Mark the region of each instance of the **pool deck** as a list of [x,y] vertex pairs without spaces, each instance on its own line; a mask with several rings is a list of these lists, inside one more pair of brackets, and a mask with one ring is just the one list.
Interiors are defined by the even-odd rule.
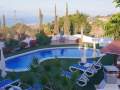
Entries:
[[68,40],[62,41],[64,42],[57,40],[55,40],[51,42],[51,45],[60,45],[73,44],[79,44],[74,40]]
[[118,84],[106,84],[104,89],[96,89],[99,90],[120,90],[118,87]]
[[102,89],[95,89],[98,90],[120,90],[119,86],[120,84],[120,79],[118,79],[117,84],[108,84],[106,83],[105,87]]

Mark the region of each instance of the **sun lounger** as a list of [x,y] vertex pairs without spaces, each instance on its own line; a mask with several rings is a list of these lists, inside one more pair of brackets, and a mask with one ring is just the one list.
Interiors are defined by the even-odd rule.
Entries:
[[84,65],[74,64],[73,64],[73,65],[69,67],[69,70],[72,72],[81,71],[85,72],[84,71],[88,68],[83,66]]
[[5,87],[13,82],[12,80],[7,79],[0,82],[0,89]]
[[[103,66],[99,63],[92,63],[94,64],[89,65],[91,66],[87,65],[88,66],[88,70],[87,68],[86,73],[88,77],[92,77],[94,74],[98,72],[98,69],[99,71],[102,67]],[[85,64],[84,66],[86,66]]]
[[79,62],[80,65],[85,65],[83,66],[88,67],[94,64],[96,62],[92,60],[88,60],[86,61],[88,62],[84,63]]
[[19,79],[14,81],[9,79],[6,79],[0,82],[0,90],[4,89],[2,90],[6,89],[5,88],[10,86],[20,81]]
[[70,79],[72,77],[72,73],[69,71],[62,71],[62,75],[60,75]]
[[95,63],[94,66],[96,70],[100,70],[102,68],[102,64],[100,63]]
[[[97,63],[93,60],[88,60],[87,63],[84,64],[85,67],[91,67],[92,66],[93,68],[93,65],[96,70],[97,71],[101,69],[102,68],[102,64],[100,63],[101,62]],[[80,65],[81,65],[81,64],[80,63]]]
[[[87,72],[85,73],[88,77],[92,77],[95,73],[97,73],[96,69],[94,67],[90,68],[91,67],[86,67],[85,65],[75,64],[71,66],[70,65],[69,69],[71,72],[82,71],[83,72]],[[90,64],[90,66],[91,66],[91,65]]]
[[87,74],[83,74],[77,79],[76,83],[80,86],[82,87],[87,85],[87,83],[89,80],[87,76],[85,75]]
[[[81,76],[77,79],[76,83],[80,86],[82,87],[87,85],[88,80],[89,82],[89,77],[93,76],[91,75],[93,74],[97,72],[98,70],[102,68],[102,64],[100,62],[102,58],[103,57],[99,58],[97,62],[93,63],[91,66],[87,67],[87,68]],[[75,67],[73,68],[72,66],[73,70],[74,68],[79,70],[81,70]],[[90,74],[90,75],[88,74],[89,72]],[[81,65],[80,64],[80,66],[81,66]],[[71,68],[71,70],[72,70],[72,69]]]

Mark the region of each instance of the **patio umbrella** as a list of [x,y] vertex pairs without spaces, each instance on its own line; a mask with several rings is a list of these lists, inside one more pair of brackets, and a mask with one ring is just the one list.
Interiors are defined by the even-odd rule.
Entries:
[[0,66],[1,72],[1,76],[4,78],[7,74],[5,70],[6,66],[5,65],[5,58],[4,57],[2,47],[1,50],[1,57]]
[[96,58],[96,50],[93,50],[93,55],[92,53],[93,58]]
[[114,64],[116,65],[117,63],[118,67],[120,65],[119,62],[119,58],[118,58],[120,55],[120,40],[115,40],[113,41],[108,45],[105,47],[101,49],[101,52],[105,54],[113,54],[118,55],[117,59],[114,60]]
[[93,38],[93,50],[96,50],[96,38]]
[[110,44],[103,48],[101,50],[102,53],[108,53],[113,54],[120,55],[120,40],[114,40],[114,41],[110,43]]
[[93,58],[96,58],[96,43],[97,39],[95,37],[93,40]]

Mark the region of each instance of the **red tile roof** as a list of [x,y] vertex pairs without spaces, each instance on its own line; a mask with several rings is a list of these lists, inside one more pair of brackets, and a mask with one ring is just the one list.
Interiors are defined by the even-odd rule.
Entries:
[[110,53],[120,55],[120,40],[115,40],[107,46],[101,49],[101,52],[104,53]]

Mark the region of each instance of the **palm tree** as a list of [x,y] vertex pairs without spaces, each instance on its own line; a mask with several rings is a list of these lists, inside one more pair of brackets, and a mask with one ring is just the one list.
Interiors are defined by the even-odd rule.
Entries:
[[77,32],[80,32],[82,27],[83,28],[84,28],[86,23],[87,23],[87,16],[83,14],[81,14],[78,12],[77,12],[75,21],[76,25],[78,28]]
[[70,34],[73,35],[74,33],[74,27],[72,21],[70,24]]

